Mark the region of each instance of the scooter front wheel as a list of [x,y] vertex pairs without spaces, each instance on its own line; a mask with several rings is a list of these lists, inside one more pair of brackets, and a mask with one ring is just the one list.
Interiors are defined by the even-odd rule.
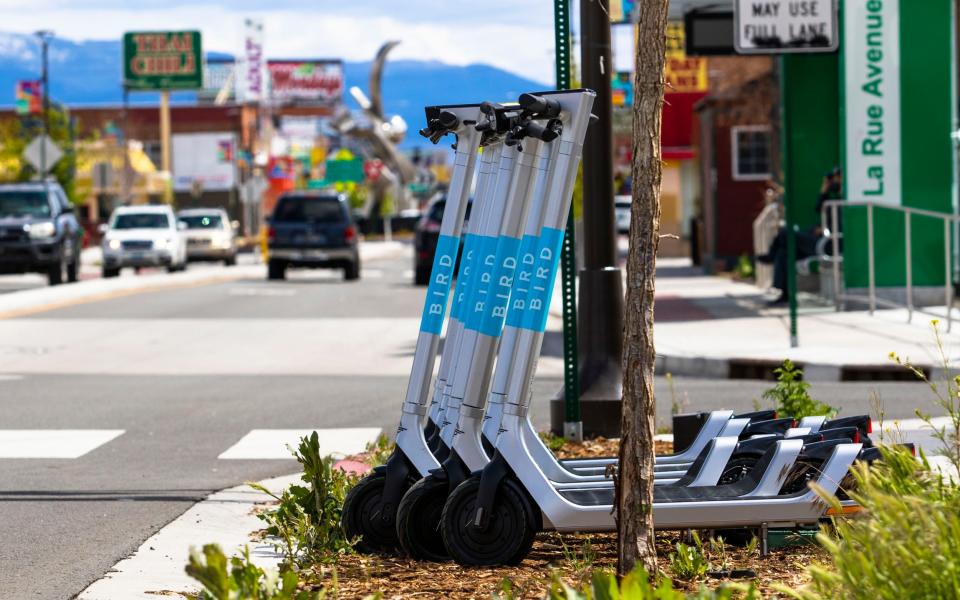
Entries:
[[451,556],[458,564],[469,566],[513,565],[521,562],[530,551],[536,532],[536,527],[523,490],[513,478],[505,478],[498,488],[493,506],[484,526],[475,524],[477,499],[480,487],[480,477],[474,476],[462,482],[450,495],[442,512],[441,527],[444,543]]
[[445,479],[439,479],[431,475],[422,479],[412,486],[403,497],[398,507],[396,532],[401,547],[410,558],[440,562],[448,560],[450,557],[444,545],[440,529],[440,521],[449,490],[449,482]]
[[383,504],[383,495],[386,479],[386,473],[378,470],[364,477],[348,493],[343,504],[341,524],[348,538],[357,540],[354,549],[363,554],[387,554],[394,553],[398,546],[395,523],[395,513]]

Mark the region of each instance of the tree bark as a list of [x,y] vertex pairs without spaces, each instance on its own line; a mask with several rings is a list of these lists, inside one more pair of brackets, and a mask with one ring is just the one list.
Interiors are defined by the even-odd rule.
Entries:
[[653,334],[656,255],[659,241],[661,169],[661,125],[664,88],[665,32],[669,0],[644,0],[636,4],[639,16],[633,97],[633,154],[632,173],[633,193],[627,267],[623,362],[623,392],[617,502],[618,548],[618,572],[624,576],[637,566],[644,566],[651,575],[657,572],[652,508],[653,496],[655,407],[654,388],[655,347]]

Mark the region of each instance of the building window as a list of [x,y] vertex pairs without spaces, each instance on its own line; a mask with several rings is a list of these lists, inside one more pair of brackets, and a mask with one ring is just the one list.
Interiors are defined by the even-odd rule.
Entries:
[[731,128],[732,154],[732,175],[734,180],[743,181],[756,181],[769,179],[771,175],[770,163],[771,159],[771,134],[769,126],[741,126]]

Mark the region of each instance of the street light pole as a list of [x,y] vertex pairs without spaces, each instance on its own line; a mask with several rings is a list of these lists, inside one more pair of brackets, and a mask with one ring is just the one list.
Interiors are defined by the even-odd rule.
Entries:
[[39,38],[41,45],[42,67],[41,83],[42,89],[42,122],[44,141],[40,146],[41,180],[45,180],[47,173],[46,148],[46,139],[49,134],[49,102],[48,79],[48,47],[49,41],[54,35],[52,31],[48,30],[40,30],[34,33]]
[[[580,12],[582,85],[597,92],[592,111],[598,117],[588,130],[583,148],[583,219],[584,269],[580,272],[578,334],[580,362],[581,416],[584,435],[601,435],[611,437],[619,435],[622,391],[621,361],[623,337],[623,284],[617,262],[616,235],[614,225],[611,75],[612,71],[609,0],[580,0]],[[551,411],[551,425],[554,430],[560,430],[563,422],[562,403],[555,401]]]

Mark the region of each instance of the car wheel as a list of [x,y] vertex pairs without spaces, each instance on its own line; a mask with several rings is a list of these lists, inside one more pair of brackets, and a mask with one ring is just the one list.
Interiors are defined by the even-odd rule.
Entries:
[[66,274],[68,282],[72,283],[77,282],[79,278],[80,262],[80,257],[81,256],[77,255],[72,262],[67,265]]
[[54,265],[48,268],[47,275],[49,285],[52,286],[60,285],[64,280],[64,275],[67,267],[65,259],[62,254],[60,260]]
[[230,266],[235,266],[237,262],[237,258],[236,255],[234,255],[224,260],[224,265],[229,267]]
[[103,278],[111,278],[119,276],[120,269],[116,268],[110,268],[104,267],[102,270],[102,274]]
[[430,269],[425,265],[419,263],[415,266],[414,275],[414,285],[419,286],[424,286],[428,285],[430,276]]
[[360,265],[359,261],[348,264],[344,269],[344,280],[348,281],[352,281],[356,280],[360,278]]
[[285,279],[286,265],[278,260],[269,260],[268,265],[268,280],[281,280]]

